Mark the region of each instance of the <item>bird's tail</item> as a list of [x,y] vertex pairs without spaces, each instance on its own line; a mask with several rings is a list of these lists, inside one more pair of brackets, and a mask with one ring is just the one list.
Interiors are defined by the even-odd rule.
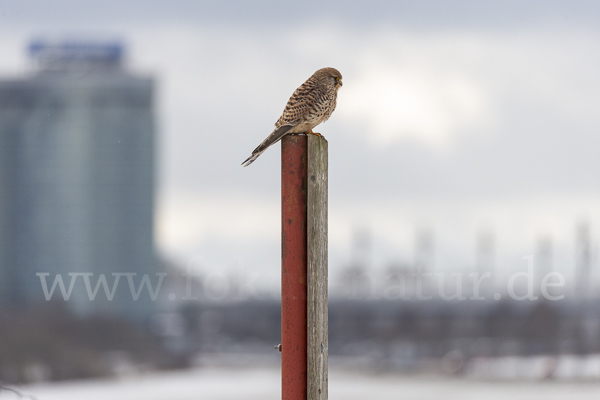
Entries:
[[280,140],[293,126],[291,125],[285,125],[275,129],[255,150],[251,153],[253,154],[240,165],[246,167],[256,160],[266,149]]

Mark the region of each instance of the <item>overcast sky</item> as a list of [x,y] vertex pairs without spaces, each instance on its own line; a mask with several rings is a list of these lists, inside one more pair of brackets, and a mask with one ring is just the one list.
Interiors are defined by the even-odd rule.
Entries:
[[372,1],[368,2],[192,1],[150,1],[0,0],[0,74],[10,76],[32,73],[24,49],[32,37],[121,39],[127,46],[128,69],[157,78],[156,112],[159,138],[158,201],[156,213],[156,236],[159,250],[169,258],[210,268],[270,271],[276,276],[280,264],[279,145],[267,151],[248,169],[238,166],[270,132],[292,91],[320,67],[337,67],[344,77],[335,114],[316,130],[328,137],[330,153],[330,261],[333,274],[350,260],[353,232],[366,229],[372,234],[372,265],[382,269],[392,262],[410,263],[414,260],[415,232],[424,228],[434,232],[437,268],[472,268],[476,233],[494,231],[500,270],[525,269],[523,256],[534,253],[536,240],[543,236],[553,239],[556,270],[572,270],[575,223],[588,218],[594,235],[600,225],[600,97],[600,4],[594,1]]

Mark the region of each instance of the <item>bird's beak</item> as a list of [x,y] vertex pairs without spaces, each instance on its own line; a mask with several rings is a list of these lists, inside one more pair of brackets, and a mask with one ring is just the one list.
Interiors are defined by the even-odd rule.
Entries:
[[344,85],[343,84],[341,80],[340,80],[336,83],[338,83],[340,87]]

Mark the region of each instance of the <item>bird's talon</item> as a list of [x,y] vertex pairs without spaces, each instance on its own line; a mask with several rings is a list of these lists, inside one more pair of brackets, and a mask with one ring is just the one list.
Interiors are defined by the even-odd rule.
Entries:
[[309,129],[307,132],[307,133],[315,135],[319,137],[324,138],[324,136],[319,133],[313,132],[312,129]]

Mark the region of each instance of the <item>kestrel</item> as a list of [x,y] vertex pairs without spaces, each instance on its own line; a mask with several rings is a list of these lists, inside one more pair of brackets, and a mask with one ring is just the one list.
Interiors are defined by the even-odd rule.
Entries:
[[342,85],[342,77],[339,71],[333,68],[322,68],[317,71],[300,86],[295,91],[290,98],[281,116],[276,122],[274,131],[253,151],[251,156],[241,164],[245,167],[253,162],[269,147],[280,140],[284,135],[298,133],[307,133],[322,136],[318,133],[313,132],[312,129],[329,118],[336,107],[337,91]]

